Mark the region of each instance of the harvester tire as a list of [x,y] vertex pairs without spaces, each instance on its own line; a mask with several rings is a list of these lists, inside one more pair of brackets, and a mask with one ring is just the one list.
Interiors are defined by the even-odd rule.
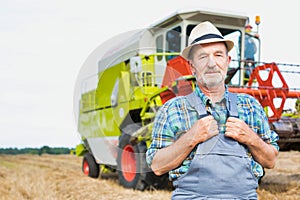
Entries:
[[124,134],[120,137],[119,144],[118,155],[117,159],[119,183],[123,186],[127,188],[131,188],[143,191],[143,190],[152,188],[159,189],[165,189],[168,185],[168,178],[167,174],[159,177],[155,175],[152,171],[148,166],[146,162],[145,154],[146,150],[146,143],[142,142],[135,144],[130,143],[131,136],[128,134]]
[[97,164],[92,154],[88,152],[84,154],[82,165],[82,170],[84,174],[92,178],[98,178],[99,176],[99,164]]
[[138,183],[141,176],[141,165],[140,158],[139,154],[140,154],[138,147],[135,145],[130,144],[130,140],[131,136],[127,134],[123,134],[120,138],[119,143],[118,154],[117,159],[119,184],[127,188],[133,188],[135,189]]

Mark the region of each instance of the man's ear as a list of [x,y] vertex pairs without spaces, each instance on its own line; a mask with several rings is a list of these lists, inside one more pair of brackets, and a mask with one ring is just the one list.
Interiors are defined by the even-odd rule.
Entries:
[[228,63],[232,62],[231,61],[231,56],[228,55]]

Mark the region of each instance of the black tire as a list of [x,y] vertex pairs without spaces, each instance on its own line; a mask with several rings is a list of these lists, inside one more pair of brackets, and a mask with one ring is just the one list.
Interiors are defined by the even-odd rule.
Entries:
[[99,164],[97,164],[92,154],[88,152],[84,154],[82,165],[82,170],[84,174],[92,178],[98,178],[99,176]]
[[143,141],[137,144],[131,144],[130,142],[131,136],[128,134],[123,134],[120,138],[119,142],[119,146],[117,159],[119,184],[127,188],[131,188],[139,190],[144,190],[152,187],[156,189],[163,189],[167,187],[169,182],[167,174],[157,177],[148,166],[146,162],[145,151],[146,153],[146,145]]
[[154,173],[148,165],[147,166],[146,159],[146,154],[145,154],[147,149],[145,143],[142,142],[138,144],[140,151],[145,153],[141,154],[141,160],[142,164],[141,165],[143,168],[143,172],[141,175],[140,181],[136,188],[137,189],[141,190],[142,188],[142,186],[144,186],[143,190],[147,188],[148,189],[154,189],[158,190],[162,189],[171,188],[171,183],[168,178],[169,177],[168,173],[164,174],[160,176],[155,175]]
[[131,136],[127,134],[123,134],[120,138],[119,140],[119,144],[117,160],[117,164],[119,183],[123,186],[127,188],[136,188],[136,187],[141,175],[140,171],[141,171],[140,163],[139,154],[140,153],[138,148],[137,145],[134,145],[130,144],[130,140]]

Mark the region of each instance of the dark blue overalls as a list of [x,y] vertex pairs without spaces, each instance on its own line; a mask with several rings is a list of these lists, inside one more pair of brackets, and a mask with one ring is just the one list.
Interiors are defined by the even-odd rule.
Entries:
[[[228,200],[237,199],[257,199],[257,195],[256,190],[258,186],[258,181],[251,169],[251,162],[247,154],[246,148],[238,142],[225,136],[223,134],[219,134],[198,145],[195,156],[192,161],[189,170],[179,178],[173,182],[175,189],[172,194],[172,199],[177,200],[198,199],[202,200],[206,199],[209,200],[224,199]],[[207,114],[205,107],[199,97],[194,92],[187,96],[190,103],[197,111],[200,118],[206,116]],[[237,104],[237,95],[233,93],[229,93],[227,108],[230,116],[234,117],[238,117]]]

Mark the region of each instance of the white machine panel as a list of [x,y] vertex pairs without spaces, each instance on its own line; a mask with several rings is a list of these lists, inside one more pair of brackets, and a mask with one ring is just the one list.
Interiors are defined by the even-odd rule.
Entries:
[[100,164],[110,165],[113,166],[117,166],[116,159],[117,159],[118,145],[118,137],[116,136],[114,137],[110,137],[92,138],[88,138],[87,140],[93,154],[97,163]]

